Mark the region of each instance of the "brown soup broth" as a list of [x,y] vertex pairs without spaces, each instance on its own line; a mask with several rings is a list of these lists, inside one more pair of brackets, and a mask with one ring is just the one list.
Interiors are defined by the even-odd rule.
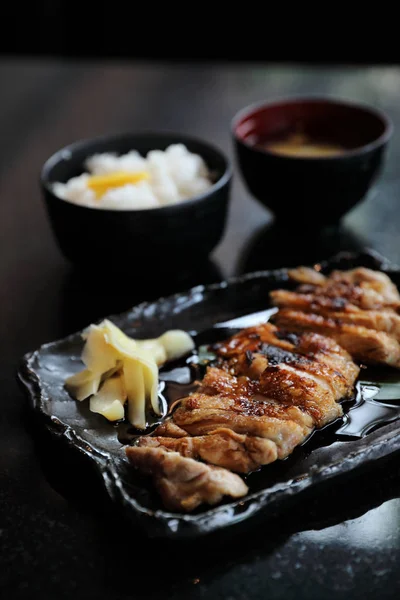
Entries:
[[258,147],[278,155],[308,158],[319,158],[341,156],[347,149],[342,145],[330,140],[325,140],[314,138],[302,133],[291,133],[283,137],[278,138],[274,140],[268,139],[264,141],[262,140],[257,143]]

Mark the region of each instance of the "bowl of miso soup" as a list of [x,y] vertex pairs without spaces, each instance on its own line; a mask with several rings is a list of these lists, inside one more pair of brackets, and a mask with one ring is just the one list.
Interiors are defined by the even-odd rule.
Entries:
[[232,133],[238,166],[245,183],[252,196],[272,211],[277,219],[301,226],[323,226],[337,223],[351,209],[363,200],[381,173],[393,127],[388,116],[375,107],[328,97],[293,97],[246,107],[235,116],[232,122]]

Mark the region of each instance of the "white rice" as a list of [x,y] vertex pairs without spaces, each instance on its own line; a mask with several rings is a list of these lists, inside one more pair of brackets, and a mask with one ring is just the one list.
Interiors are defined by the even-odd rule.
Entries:
[[[124,155],[105,153],[93,155],[86,160],[84,166],[87,172],[64,183],[57,182],[53,184],[53,192],[60,198],[78,204],[99,209],[112,209],[117,210],[154,208],[179,203],[204,192],[211,187],[212,183],[209,171],[202,157],[192,153],[182,144],[175,144],[169,146],[165,151],[157,150],[150,151],[144,159],[137,151],[133,150]],[[149,179],[138,182],[108,189],[102,196],[97,197],[94,191],[87,186],[87,181],[91,175],[104,175],[120,171],[133,173],[145,170],[149,175]]]

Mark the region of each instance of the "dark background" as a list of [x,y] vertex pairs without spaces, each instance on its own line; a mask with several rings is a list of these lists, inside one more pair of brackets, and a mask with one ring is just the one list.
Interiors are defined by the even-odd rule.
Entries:
[[137,59],[171,61],[237,61],[324,64],[399,64],[400,56],[395,33],[392,29],[391,11],[388,6],[380,12],[364,6],[332,4],[322,5],[283,3],[279,4],[250,2],[234,3],[203,2],[182,4],[169,2],[143,4],[119,0],[112,2],[84,0],[42,0],[38,2],[26,3],[17,2],[7,4],[0,38],[0,53],[7,56],[46,57],[111,60],[115,58],[128,61]]

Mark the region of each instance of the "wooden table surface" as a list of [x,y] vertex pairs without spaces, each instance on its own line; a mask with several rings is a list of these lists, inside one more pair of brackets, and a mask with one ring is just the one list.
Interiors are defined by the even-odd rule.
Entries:
[[[244,598],[394,598],[400,591],[400,479],[396,462],[375,481],[363,482],[363,494],[341,492],[333,499],[323,497],[312,510],[303,505],[298,517],[218,549],[200,543],[187,550],[148,542],[109,509],[99,508],[87,482],[82,483],[82,493],[68,486],[74,473],[71,459],[49,461],[50,450],[32,428],[14,377],[20,356],[41,344],[69,333],[102,316],[123,310],[140,301],[246,271],[324,259],[338,250],[370,247],[400,264],[400,176],[400,69],[395,67],[351,68],[245,65],[178,65],[137,63],[36,61],[19,59],[0,61],[0,255],[2,420],[0,442],[0,589],[7,598],[97,598]],[[396,127],[383,175],[366,200],[345,217],[341,228],[306,237],[300,231],[287,237],[274,229],[270,213],[250,198],[236,171],[225,238],[201,270],[164,281],[160,270],[158,280],[99,292],[88,279],[70,266],[59,253],[47,221],[37,181],[42,163],[57,149],[75,140],[115,131],[173,130],[208,139],[233,158],[229,124],[236,111],[251,102],[297,93],[327,94],[368,102],[386,111]]]

